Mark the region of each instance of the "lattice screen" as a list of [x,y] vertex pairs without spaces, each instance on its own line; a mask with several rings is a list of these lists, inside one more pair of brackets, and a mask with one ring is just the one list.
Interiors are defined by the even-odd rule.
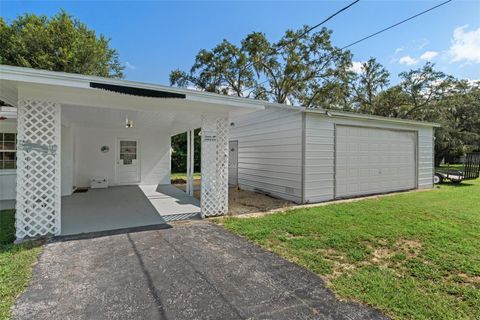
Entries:
[[229,135],[228,118],[217,118],[205,116],[202,119],[202,126],[201,141],[202,145],[201,150],[202,155],[201,160],[201,171],[202,175],[201,194],[201,204],[202,216],[213,216],[222,215],[228,212],[228,145]]
[[33,100],[23,100],[18,103],[17,131],[18,135],[17,168],[16,228],[17,239],[22,239],[26,237],[32,237],[50,234],[59,234],[61,227],[61,193],[60,158],[61,128],[60,105],[52,102]]

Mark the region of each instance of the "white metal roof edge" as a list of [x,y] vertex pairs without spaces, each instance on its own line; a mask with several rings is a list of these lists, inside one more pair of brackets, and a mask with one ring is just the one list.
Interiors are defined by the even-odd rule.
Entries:
[[394,118],[379,116],[351,112],[341,111],[337,111],[330,109],[319,109],[303,108],[304,112],[309,113],[315,113],[320,114],[327,115],[327,111],[331,116],[360,119],[380,121],[394,123],[412,125],[418,126],[437,127],[441,127],[441,125],[437,123],[417,121],[397,118]]
[[314,109],[297,106],[288,105],[248,98],[225,95],[215,93],[148,83],[86,75],[62,72],[51,71],[4,65],[0,65],[0,79],[13,80],[7,76],[26,77],[33,77],[44,80],[47,85],[49,80],[53,80],[55,85],[60,85],[64,81],[64,85],[69,86],[74,82],[82,83],[81,87],[89,87],[86,83],[97,82],[108,84],[134,87],[139,88],[165,91],[174,93],[185,94],[187,97],[202,100],[207,99],[217,103],[236,104],[248,107],[271,107],[294,110],[299,110],[303,112],[311,113],[326,114],[327,110],[333,116],[361,119],[382,121],[386,122],[421,126],[436,127],[442,126],[436,123],[409,120],[362,114],[358,113],[321,109]]
[[174,93],[184,94],[189,98],[210,99],[219,103],[234,103],[246,106],[264,107],[270,102],[241,97],[230,96],[214,93],[190,89],[180,88],[162,85],[110,78],[70,73],[44,70],[4,65],[0,65],[0,79],[22,81],[18,78],[23,76],[28,82],[27,78],[32,77],[42,80],[40,83],[62,85],[63,81],[65,86],[71,86],[74,81],[82,85],[78,87],[88,87],[90,82],[97,82],[105,84],[109,84],[122,86],[163,91]]

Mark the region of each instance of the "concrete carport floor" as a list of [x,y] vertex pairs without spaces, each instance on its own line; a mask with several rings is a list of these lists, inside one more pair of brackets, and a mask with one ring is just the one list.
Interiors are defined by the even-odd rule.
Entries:
[[165,224],[172,221],[190,219],[200,219],[200,201],[171,185],[130,185],[128,186],[117,186],[104,189],[90,189],[84,193],[75,193],[62,199],[62,235],[73,235],[77,234],[135,227]]
[[142,231],[93,238],[64,241],[59,240],[47,244],[35,268],[32,283],[13,308],[14,319],[20,319],[191,319],[385,319],[381,313],[367,306],[338,300],[319,277],[306,270],[258,247],[218,226],[206,221],[174,223],[170,229]]

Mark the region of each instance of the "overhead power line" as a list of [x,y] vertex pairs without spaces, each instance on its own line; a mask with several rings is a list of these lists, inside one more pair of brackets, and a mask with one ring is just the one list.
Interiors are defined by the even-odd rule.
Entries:
[[[402,24],[420,16],[440,7],[452,1],[453,0],[448,0],[441,3],[423,11],[416,14],[400,21],[392,25],[382,29],[376,32],[364,37],[345,46],[337,50],[343,50],[364,41],[384,32]],[[266,80],[259,83],[258,84],[260,85],[265,83],[269,81],[270,80]],[[253,89],[256,87],[251,87],[245,89],[249,90],[247,89]],[[331,57],[330,55],[329,59],[329,61]],[[350,4],[353,5],[354,3]]]
[[384,32],[404,23],[409,21],[415,18],[431,11],[448,3],[452,1],[453,0],[448,0],[421,12],[414,15],[401,21],[380,30],[374,33],[360,39],[352,43],[341,48],[341,50],[343,50],[366,40]]
[[[361,0],[358,0],[354,1],[348,5],[342,8],[331,15],[319,23],[309,28],[304,32],[297,37],[295,38],[300,38],[304,36],[312,31],[317,28],[321,26],[339,14],[348,9],[352,6],[359,2]],[[294,41],[296,39],[292,39],[292,40],[287,43],[289,43]],[[284,46],[285,44],[280,46],[279,47],[279,48]]]
[[[303,33],[284,43],[275,48],[271,54],[276,54],[280,48],[284,47],[289,44],[302,37],[309,33],[315,29],[321,26],[339,14],[348,9],[360,1],[361,0],[356,0],[354,1],[348,5],[340,9],[319,23],[309,28],[303,32]],[[254,64],[253,62],[249,62],[248,64],[243,67],[242,71],[250,67]]]

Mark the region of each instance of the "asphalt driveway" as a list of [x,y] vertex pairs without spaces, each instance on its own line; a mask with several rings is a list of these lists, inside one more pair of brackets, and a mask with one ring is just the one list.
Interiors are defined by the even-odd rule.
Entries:
[[203,221],[175,224],[169,229],[134,232],[92,238],[53,242],[48,244],[35,267],[31,285],[18,300],[13,310],[15,319],[230,319],[377,319],[385,317],[374,309],[354,303],[339,301],[316,275],[304,269],[258,247],[218,226]]

